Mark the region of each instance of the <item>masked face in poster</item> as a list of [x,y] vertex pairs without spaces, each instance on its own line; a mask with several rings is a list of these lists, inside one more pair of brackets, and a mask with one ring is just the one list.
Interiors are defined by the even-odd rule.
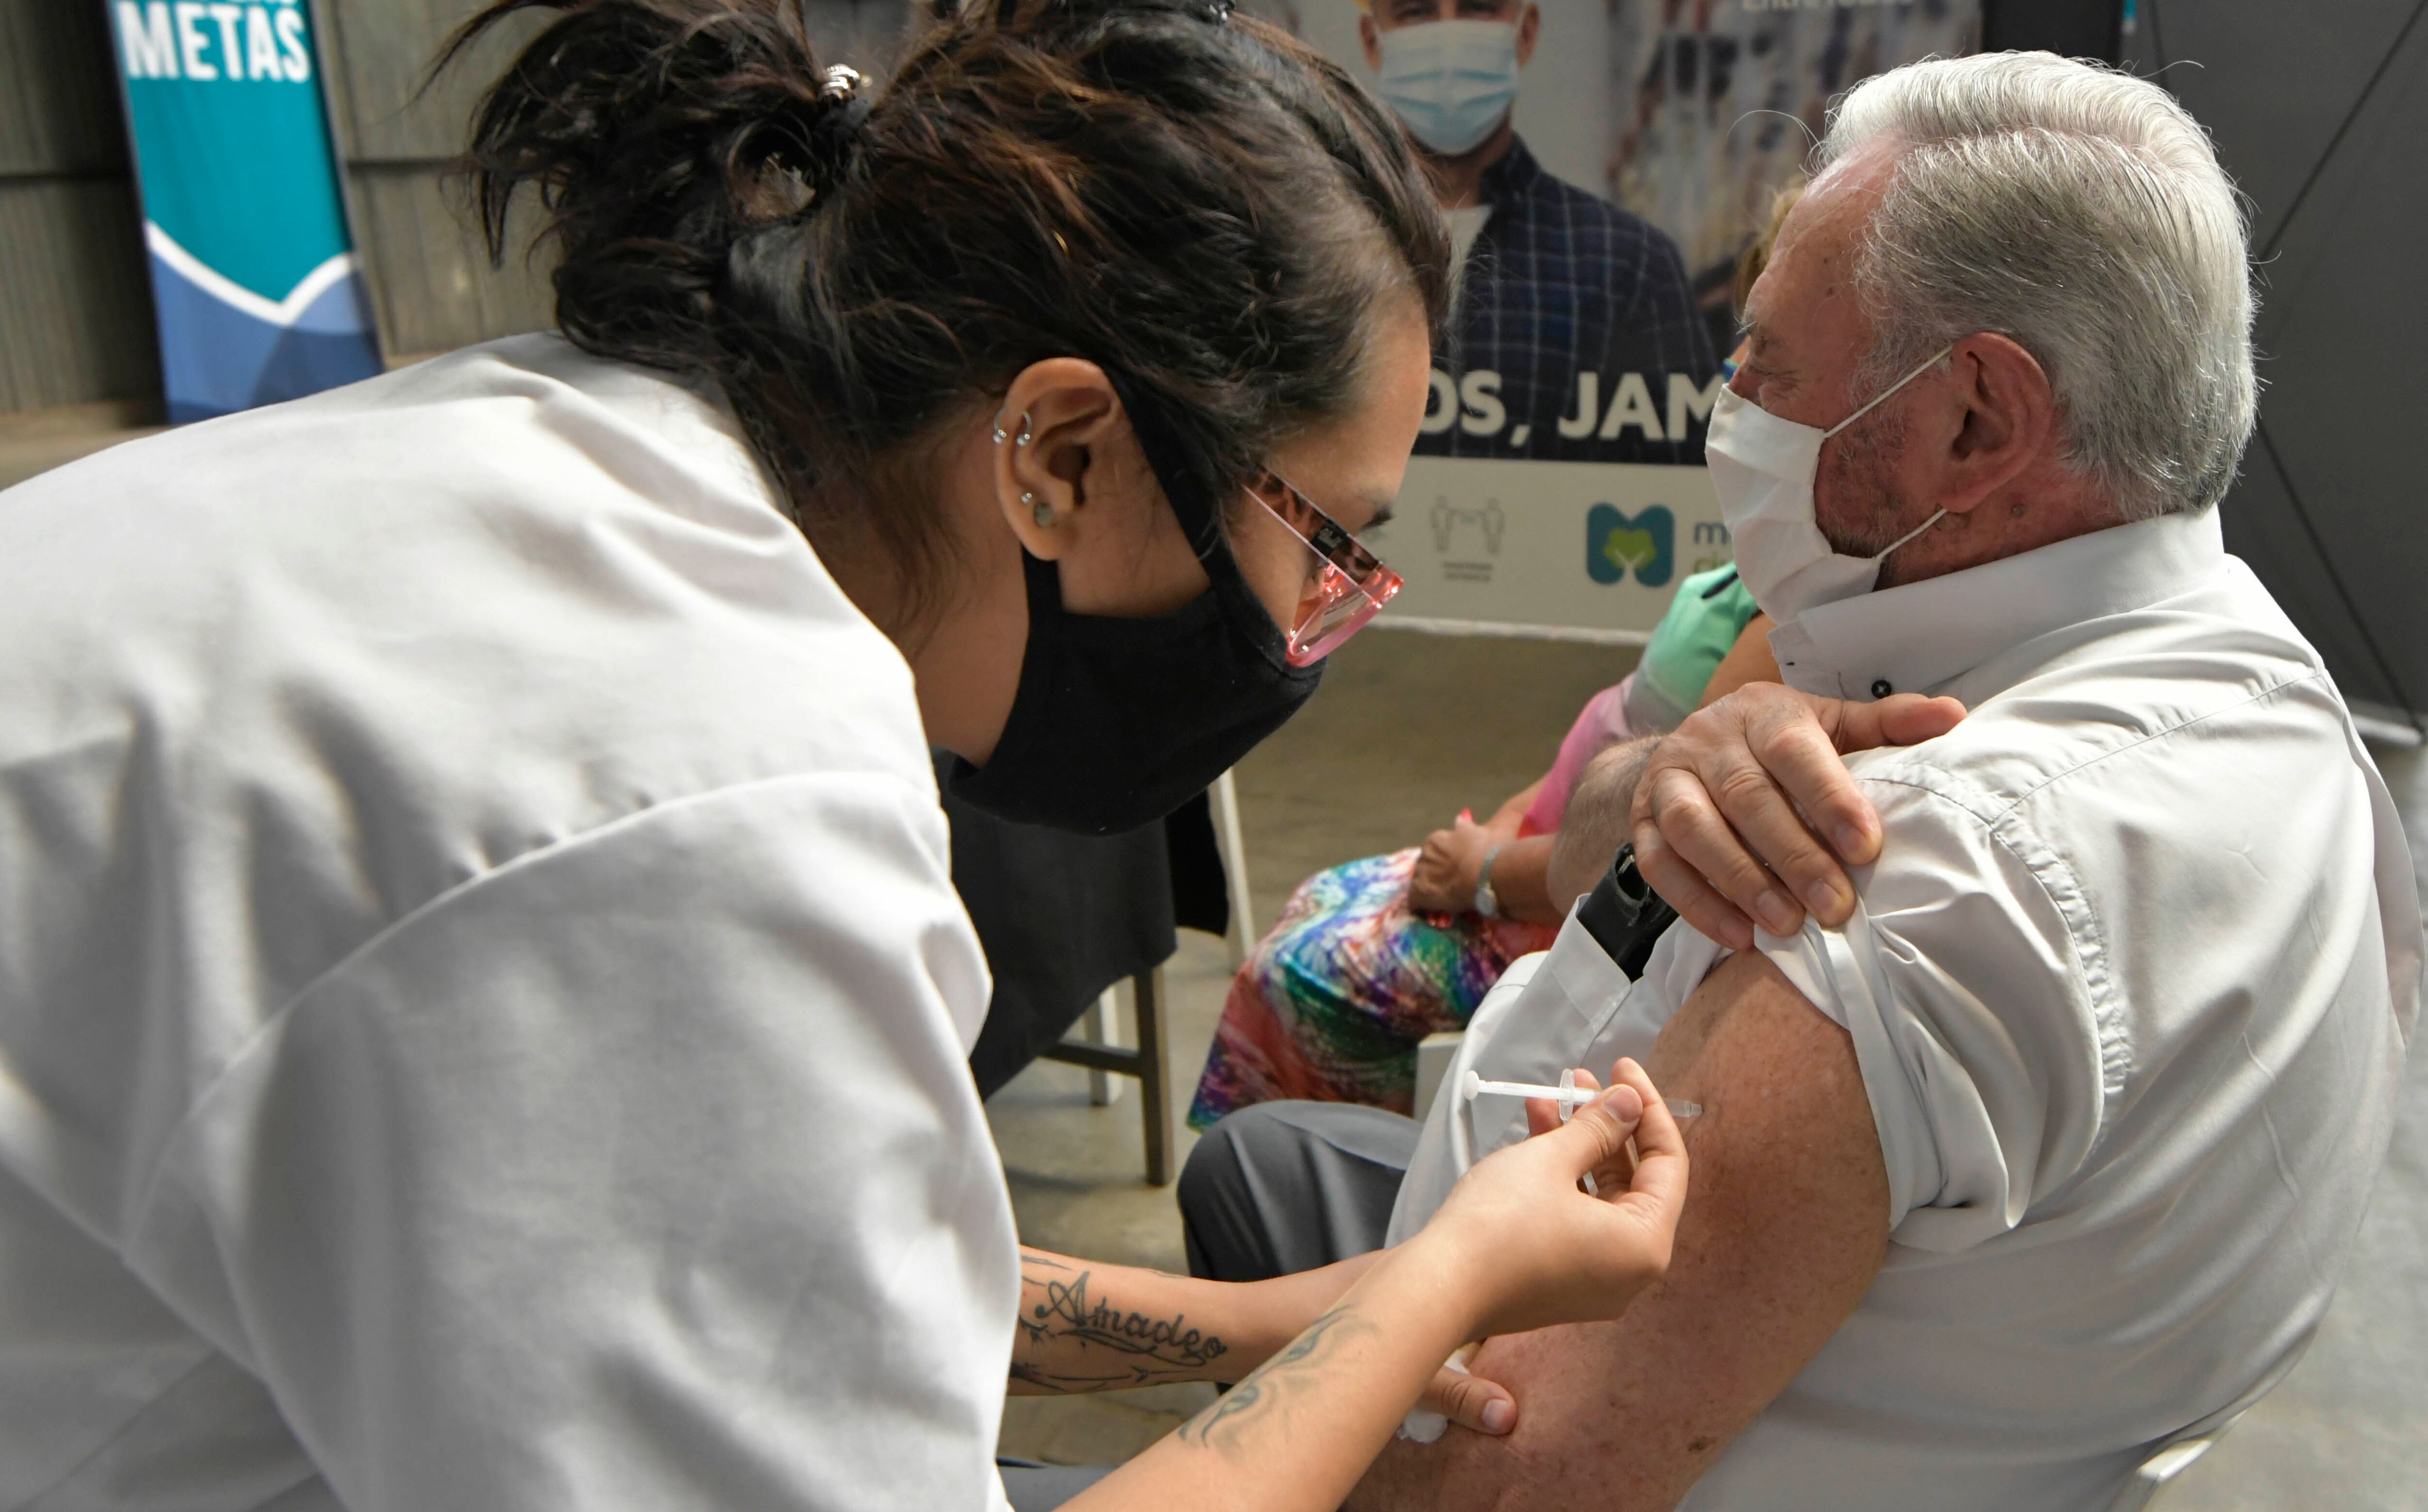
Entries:
[[1521,72],[1533,57],[1541,16],[1534,0],[1360,0],[1359,39],[1377,90],[1420,148],[1436,158],[1470,157],[1469,170],[1506,151],[1507,130]]
[[1439,155],[1457,156],[1479,146],[1508,116],[1518,84],[1518,26],[1495,21],[1451,20],[1397,27],[1379,35],[1379,92],[1419,142]]

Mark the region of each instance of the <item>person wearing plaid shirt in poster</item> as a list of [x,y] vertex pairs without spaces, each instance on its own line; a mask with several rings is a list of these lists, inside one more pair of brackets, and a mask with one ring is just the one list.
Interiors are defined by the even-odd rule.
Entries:
[[1461,290],[1452,346],[1436,354],[1431,405],[1416,449],[1418,455],[1698,464],[1708,407],[1717,395],[1717,366],[1679,253],[1669,238],[1641,219],[1546,172],[1515,133],[1511,113],[1521,68],[1533,58],[1541,14],[1531,0],[1361,0],[1360,36],[1381,94],[1399,116],[1433,169],[1462,259]]

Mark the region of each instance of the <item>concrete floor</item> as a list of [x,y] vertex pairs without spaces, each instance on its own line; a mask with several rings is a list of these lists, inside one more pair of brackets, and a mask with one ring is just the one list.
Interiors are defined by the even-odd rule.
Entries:
[[[1289,887],[1322,865],[1414,844],[1464,805],[1483,811],[1541,774],[1577,706],[1632,665],[1632,651],[1537,643],[1445,639],[1405,632],[1361,635],[1336,657],[1322,695],[1238,772],[1257,918],[1271,920]],[[2233,1512],[2311,1507],[2428,1507],[2428,1055],[2413,1058],[2394,1148],[2335,1305],[2309,1354],[2287,1381],[2154,1504],[2162,1512]],[[1025,1241],[1090,1257],[1178,1269],[1185,1263],[1170,1191],[1145,1186],[1135,1093],[1104,1109],[1089,1106],[1086,1072],[1039,1063],[1005,1088],[989,1105]],[[1012,1398],[1004,1418],[1003,1452],[1059,1463],[1117,1463],[1176,1425],[1211,1396],[1209,1388],[1164,1388],[1090,1399]],[[1186,1105],[1229,981],[1222,943],[1189,933],[1169,970],[1176,1096]],[[2416,857],[2428,858],[2428,764],[2417,750],[2377,753],[2408,820]]]

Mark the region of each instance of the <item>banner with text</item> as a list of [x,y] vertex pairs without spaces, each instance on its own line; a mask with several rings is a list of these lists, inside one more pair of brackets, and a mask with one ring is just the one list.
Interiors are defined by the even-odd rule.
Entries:
[[1456,624],[1596,633],[1594,638],[1627,640],[1657,624],[1679,580],[1731,561],[1730,538],[1704,468],[1621,463],[1537,462],[1419,456],[1412,459],[1393,520],[1367,532],[1365,539],[1407,583],[1387,614],[1406,621],[1445,629]]
[[143,212],[170,419],[183,422],[293,398],[378,373],[382,364],[342,207],[307,6],[301,0],[196,4],[191,0],[108,0]]
[[1828,101],[1869,74],[1929,56],[1964,54],[1978,45],[1981,0],[1249,0],[1371,85],[1407,127],[1436,176],[1460,255],[1460,290],[1450,337],[1435,354],[1430,401],[1395,521],[1375,536],[1375,548],[1408,582],[1386,619],[1630,639],[1650,632],[1680,579],[1731,555],[1701,461],[1703,438],[1735,332],[1730,285],[1738,260],[1826,123]]

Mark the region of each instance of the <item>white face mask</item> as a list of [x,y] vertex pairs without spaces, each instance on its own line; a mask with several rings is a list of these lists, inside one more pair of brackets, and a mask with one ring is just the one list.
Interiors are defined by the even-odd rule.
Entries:
[[1452,156],[1474,148],[1488,137],[1507,115],[1518,89],[1515,25],[1495,22],[1456,20],[1417,24],[1379,33],[1382,65],[1377,90],[1420,143],[1437,154]]
[[1874,556],[1839,555],[1817,527],[1813,492],[1821,446],[1946,356],[1952,344],[1920,365],[1839,423],[1827,431],[1783,419],[1725,387],[1718,398],[1707,434],[1706,452],[1711,476],[1731,540],[1737,572],[1760,609],[1782,624],[1812,608],[1870,592],[1876,583],[1881,560],[1944,517],[1944,509]]

